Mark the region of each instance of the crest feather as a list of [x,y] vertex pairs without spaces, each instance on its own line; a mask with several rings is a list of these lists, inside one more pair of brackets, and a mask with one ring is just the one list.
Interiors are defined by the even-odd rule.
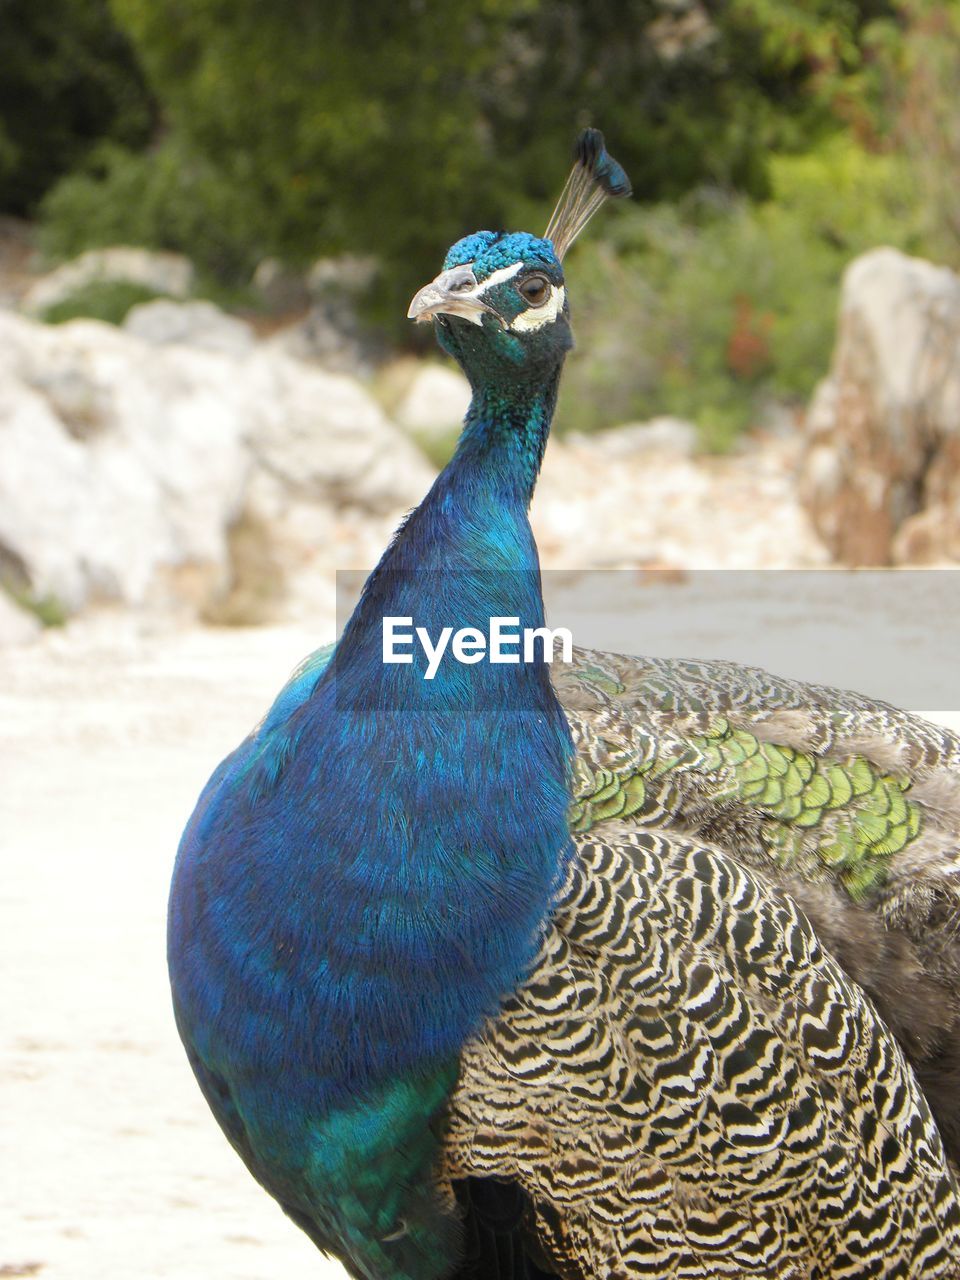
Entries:
[[632,195],[631,184],[623,168],[606,150],[603,134],[598,129],[588,128],[579,135],[574,148],[575,162],[543,237],[552,241],[557,258],[561,261],[569,248],[593,215],[608,198],[624,197]]

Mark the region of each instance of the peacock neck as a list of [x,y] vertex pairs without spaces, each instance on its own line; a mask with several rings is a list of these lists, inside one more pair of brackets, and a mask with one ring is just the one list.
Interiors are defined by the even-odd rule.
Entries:
[[466,417],[464,429],[451,465],[455,473],[462,469],[478,469],[491,485],[497,486],[505,497],[511,497],[528,507],[537,481],[556,404],[560,370],[559,365],[542,380],[532,383],[520,382],[508,383],[500,380],[480,381],[474,384],[472,401]]
[[544,452],[556,399],[559,371],[538,386],[477,385],[457,449],[419,507],[410,516],[368,580],[357,609],[344,630],[333,665],[343,693],[368,705],[375,699],[386,705],[426,703],[436,712],[445,701],[473,705],[504,690],[537,688],[540,701],[556,701],[540,657],[522,670],[479,663],[468,678],[448,666],[446,677],[424,682],[417,652],[411,667],[382,665],[383,618],[402,617],[437,633],[445,627],[487,629],[493,617],[517,618],[520,629],[544,626],[539,560],[527,513]]

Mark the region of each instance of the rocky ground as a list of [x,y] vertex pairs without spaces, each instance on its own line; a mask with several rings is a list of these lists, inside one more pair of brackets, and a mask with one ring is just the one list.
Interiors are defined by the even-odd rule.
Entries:
[[609,568],[640,567],[718,569],[765,569],[810,568],[828,564],[829,558],[796,494],[796,478],[802,444],[799,435],[752,434],[737,453],[711,458],[682,447],[679,433],[658,434],[656,422],[619,428],[590,437],[570,437],[550,443],[531,515],[545,568]]

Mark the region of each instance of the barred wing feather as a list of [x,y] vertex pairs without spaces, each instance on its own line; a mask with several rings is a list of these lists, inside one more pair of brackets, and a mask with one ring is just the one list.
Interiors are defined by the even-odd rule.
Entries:
[[581,653],[556,683],[578,742],[577,793],[572,812],[576,855],[544,936],[537,969],[464,1051],[447,1137],[445,1178],[490,1177],[517,1182],[528,1198],[527,1230],[564,1277],[762,1277],[766,1280],[951,1279],[960,1276],[960,1204],[925,1090],[956,1156],[958,943],[956,937],[960,743],[947,732],[889,706],[722,663],[672,663]]

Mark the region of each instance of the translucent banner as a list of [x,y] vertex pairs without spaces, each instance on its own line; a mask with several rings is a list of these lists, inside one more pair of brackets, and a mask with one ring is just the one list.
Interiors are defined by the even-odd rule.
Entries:
[[[554,571],[541,574],[547,628],[568,631],[575,646],[637,656],[726,660],[763,668],[775,675],[854,691],[941,719],[960,713],[960,570],[677,571]],[[461,598],[452,575],[431,573],[401,595],[405,601],[422,601],[423,620],[413,604],[398,616],[411,618],[410,624],[392,624],[398,637],[412,631],[413,640],[396,646],[395,653],[417,651],[416,628],[422,625],[434,650],[444,626],[451,628],[442,660],[454,660],[453,640],[462,628],[483,630],[487,603],[492,617],[517,616],[521,633],[525,621],[509,602],[527,600],[533,575],[488,574],[469,617],[444,616],[444,601]],[[366,573],[349,571],[337,574],[338,629],[341,633],[358,599]],[[522,635],[515,646],[499,651],[523,653]],[[489,627],[485,646],[490,653]]]

